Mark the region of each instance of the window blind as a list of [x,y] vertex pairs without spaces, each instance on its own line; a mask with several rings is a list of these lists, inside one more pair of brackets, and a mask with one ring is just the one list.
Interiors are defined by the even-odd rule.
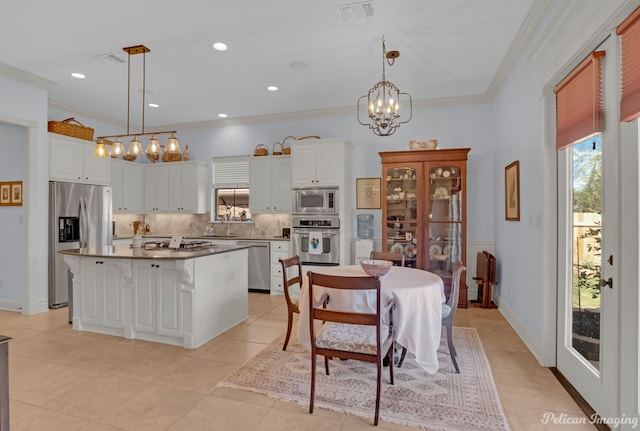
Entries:
[[620,120],[627,122],[640,117],[640,8],[638,8],[622,23],[616,28],[616,34],[620,36],[621,40],[621,77],[622,83],[620,107]]
[[570,146],[574,143],[604,130],[604,115],[602,95],[602,73],[601,60],[605,55],[605,51],[594,51],[555,87],[554,91],[556,95],[556,149],[561,150]]

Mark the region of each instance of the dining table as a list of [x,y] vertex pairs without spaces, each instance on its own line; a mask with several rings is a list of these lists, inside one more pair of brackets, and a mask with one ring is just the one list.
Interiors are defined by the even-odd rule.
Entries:
[[[390,299],[396,303],[393,313],[393,325],[396,331],[396,342],[415,355],[415,362],[428,373],[435,374],[439,368],[437,353],[440,343],[442,323],[442,305],[446,300],[443,279],[434,273],[414,268],[393,266],[386,274],[380,277],[381,299],[386,304]],[[320,286],[314,286],[314,303],[322,302],[323,293],[329,293],[330,298],[326,308],[340,310],[349,310],[365,312],[375,312],[375,293],[362,291],[338,291],[334,289],[324,289]],[[300,292],[299,307],[300,313],[297,330],[297,336],[301,344],[310,349],[308,276],[304,275]],[[314,268],[313,272],[348,277],[362,277],[367,275],[360,265],[343,265]],[[318,321],[314,324],[318,327],[323,323]]]

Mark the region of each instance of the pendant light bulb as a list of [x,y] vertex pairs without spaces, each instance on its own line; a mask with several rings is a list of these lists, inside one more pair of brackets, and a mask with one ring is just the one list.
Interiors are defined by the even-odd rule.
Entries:
[[99,140],[96,144],[93,154],[94,157],[106,158],[108,154],[107,153],[105,145],[103,141]]
[[135,156],[139,155],[143,152],[142,147],[139,140],[135,136],[134,139],[131,141],[128,153],[129,156]]
[[115,158],[120,157],[125,155],[125,151],[122,142],[118,139],[116,139],[112,146],[111,152],[110,154],[112,158]]
[[161,151],[160,143],[159,142],[155,135],[152,135],[151,139],[149,140],[148,145],[145,151],[146,155],[159,155]]
[[165,149],[165,154],[181,154],[181,150],[180,145],[178,139],[174,136],[173,132],[168,140],[168,141],[167,145]]

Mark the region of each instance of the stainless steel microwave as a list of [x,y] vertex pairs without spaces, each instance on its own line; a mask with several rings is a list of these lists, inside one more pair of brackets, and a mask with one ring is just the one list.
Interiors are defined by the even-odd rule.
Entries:
[[292,213],[297,214],[338,214],[338,187],[297,187],[292,189],[293,194]]

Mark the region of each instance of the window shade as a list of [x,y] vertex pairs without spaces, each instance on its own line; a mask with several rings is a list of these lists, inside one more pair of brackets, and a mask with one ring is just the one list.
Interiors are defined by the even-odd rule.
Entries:
[[590,55],[555,87],[556,99],[556,149],[561,150],[568,147],[574,143],[604,130],[604,114],[602,96],[602,75],[601,58],[605,56],[605,51],[595,51]]
[[640,116],[640,8],[638,8],[621,24],[617,28],[616,33],[621,37],[621,64],[622,90],[620,106],[620,120],[625,122],[634,120]]

